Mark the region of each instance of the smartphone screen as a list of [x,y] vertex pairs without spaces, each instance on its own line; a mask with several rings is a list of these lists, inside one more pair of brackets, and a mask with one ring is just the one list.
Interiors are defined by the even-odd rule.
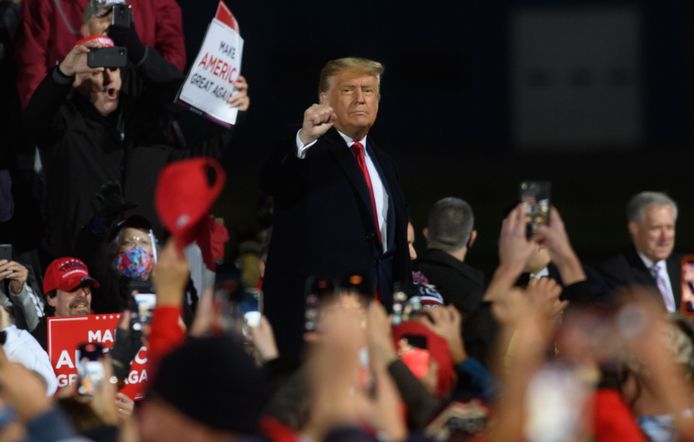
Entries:
[[214,333],[222,333],[234,336],[244,336],[249,337],[250,333],[247,327],[258,327],[262,316],[263,304],[263,295],[261,290],[253,288],[243,288],[235,282],[226,284],[215,291],[213,304],[216,313],[213,327]]
[[10,244],[0,244],[0,260],[4,260],[11,261],[12,259],[12,245]]
[[328,279],[311,277],[307,282],[305,313],[305,332],[314,332],[318,331],[320,311],[321,302],[323,302],[327,299],[336,296],[336,289],[334,283]]
[[262,310],[262,292],[257,289],[247,289],[241,293],[237,302],[237,306],[247,325],[251,327],[259,327]]
[[77,362],[78,386],[77,390],[79,395],[84,396],[93,396],[98,386],[104,382],[105,374],[103,360],[104,356],[103,351],[103,345],[96,343],[87,343],[79,346],[77,350],[78,357]]
[[530,239],[533,235],[537,226],[549,224],[550,197],[551,191],[551,183],[548,181],[523,181],[520,185],[520,201],[523,205],[525,210],[526,226],[526,236]]
[[681,286],[681,292],[680,313],[684,316],[691,318],[694,318],[694,255],[687,255],[682,259]]
[[131,317],[131,329],[138,331],[142,331],[143,326],[150,323],[154,309],[156,305],[156,295],[151,293],[137,293],[132,295],[132,300],[130,305]]
[[404,312],[408,297],[403,291],[396,291],[393,297],[393,313],[391,316],[391,325],[396,326],[403,322],[407,320],[405,317]]

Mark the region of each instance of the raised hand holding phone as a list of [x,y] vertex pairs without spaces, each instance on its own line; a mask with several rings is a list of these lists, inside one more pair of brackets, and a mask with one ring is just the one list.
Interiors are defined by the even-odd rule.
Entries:
[[455,364],[461,363],[467,359],[467,355],[462,337],[462,316],[455,306],[449,305],[450,306],[436,308],[428,310],[428,316],[425,316],[423,320],[432,330],[444,338],[448,345],[451,355]]
[[78,376],[77,387],[77,395],[92,398],[96,390],[105,380],[104,359],[104,349],[102,345],[97,343],[86,343],[79,346],[77,350],[77,372]]
[[279,355],[272,327],[266,317],[261,316],[258,325],[249,327],[249,332],[254,346],[262,362],[267,362],[271,360],[276,359]]
[[95,38],[84,42],[84,43],[74,45],[59,65],[58,68],[61,73],[66,76],[71,77],[77,74],[91,73],[99,71],[102,68],[94,68],[88,65],[87,58],[91,50],[104,47],[104,43],[99,38]]
[[124,47],[116,46],[114,47],[109,47],[95,48],[90,50],[87,55],[87,66],[91,68],[108,68],[112,69],[125,67],[127,64],[127,49]]
[[540,225],[535,228],[535,239],[541,244],[546,247],[549,252],[552,261],[557,267],[564,285],[568,285],[587,279],[582,266],[572,247],[565,229],[563,220],[556,208],[551,207],[549,215],[550,224],[546,225]]
[[526,223],[526,235],[528,239],[533,237],[538,226],[549,225],[549,219],[551,184],[549,181],[523,181],[520,185],[520,201],[523,205],[525,211]]

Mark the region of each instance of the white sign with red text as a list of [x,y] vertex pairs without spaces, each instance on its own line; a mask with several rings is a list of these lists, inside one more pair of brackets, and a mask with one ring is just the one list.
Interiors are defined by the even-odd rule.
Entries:
[[197,110],[217,123],[227,127],[236,123],[238,109],[232,107],[227,103],[236,90],[234,83],[240,74],[243,45],[243,40],[237,30],[215,17],[211,22],[200,50],[182,87],[178,97],[178,101]]

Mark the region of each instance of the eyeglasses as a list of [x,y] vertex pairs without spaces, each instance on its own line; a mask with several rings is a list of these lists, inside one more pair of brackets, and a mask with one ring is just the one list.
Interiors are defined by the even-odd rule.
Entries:
[[144,248],[151,247],[150,237],[146,236],[130,236],[121,240],[121,246],[128,247],[133,247],[138,246]]

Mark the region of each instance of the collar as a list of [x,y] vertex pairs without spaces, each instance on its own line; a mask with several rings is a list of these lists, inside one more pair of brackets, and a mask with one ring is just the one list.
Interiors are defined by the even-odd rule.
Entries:
[[[336,129],[341,138],[342,138],[349,147],[356,141],[347,135]],[[365,147],[366,147],[366,142],[367,136],[364,136],[361,140],[357,140]]]
[[658,270],[665,268],[665,261],[663,260],[657,261],[659,262],[654,262],[649,258],[640,252],[638,250],[637,253],[640,258],[646,267],[646,268],[650,270],[654,268],[656,265]]
[[530,278],[533,279],[538,279],[551,276],[550,275],[547,266],[536,273],[530,273]]

